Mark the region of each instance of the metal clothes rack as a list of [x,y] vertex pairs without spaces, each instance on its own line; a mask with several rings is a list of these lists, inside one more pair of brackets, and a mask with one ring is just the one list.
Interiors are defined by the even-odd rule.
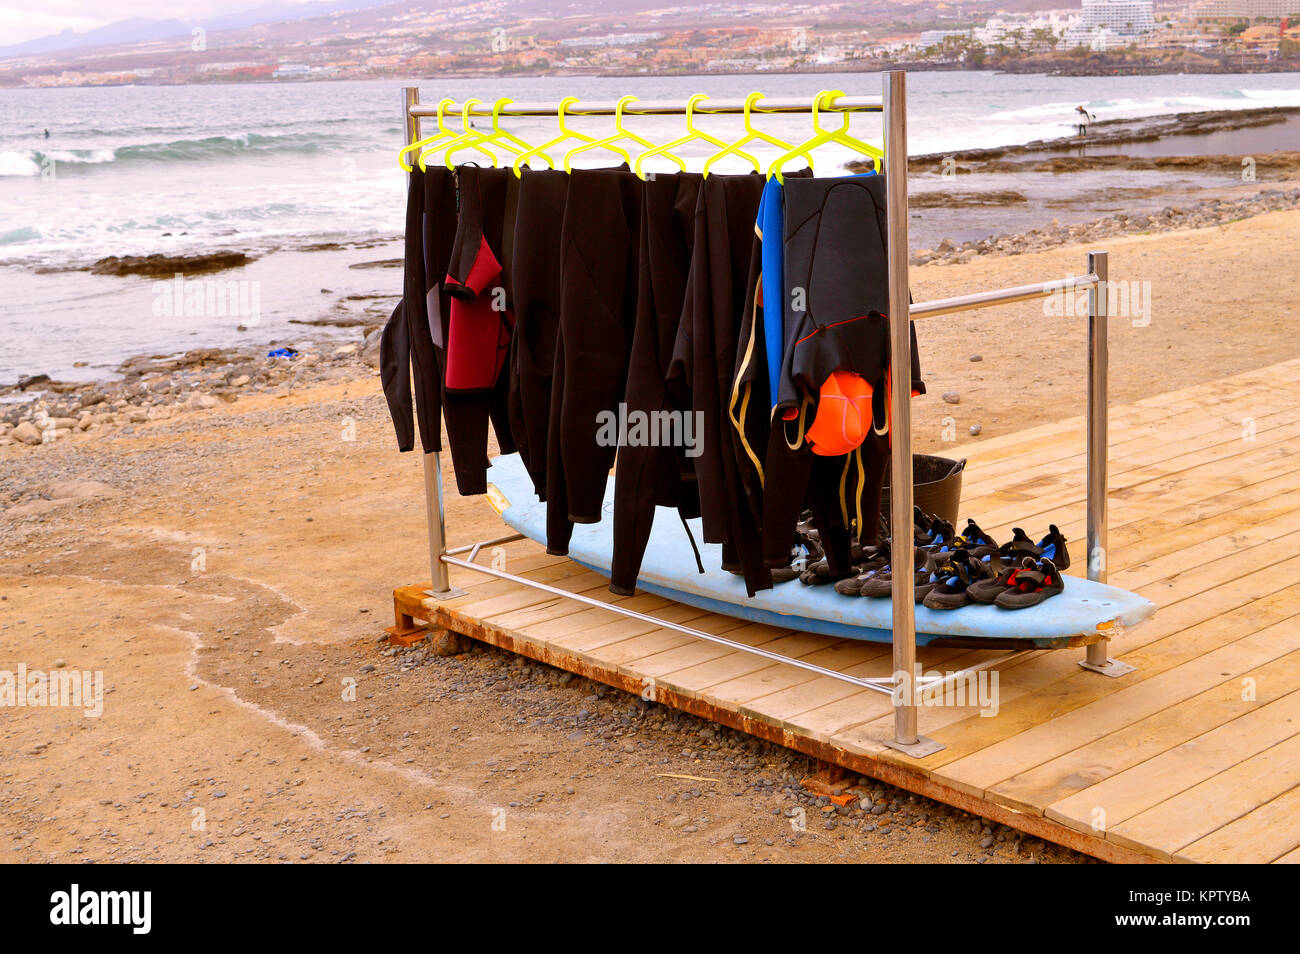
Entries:
[[[883,117],[887,210],[888,264],[892,354],[905,355],[910,351],[910,320],[991,306],[1040,299],[1080,289],[1088,290],[1087,494],[1087,577],[1105,583],[1108,524],[1107,499],[1107,395],[1108,391],[1107,308],[1108,255],[1105,251],[1090,252],[1085,275],[909,304],[907,193],[906,72],[884,72],[881,98],[840,97],[820,108],[827,112],[882,112]],[[914,575],[893,574],[892,625],[893,676],[859,678],[554,587],[475,562],[482,548],[523,539],[518,533],[447,549],[440,453],[423,454],[429,553],[433,584],[427,595],[444,600],[459,593],[450,586],[448,568],[452,566],[492,576],[866,689],[895,697],[895,737],[885,743],[919,759],[944,747],[918,734],[918,700],[976,672],[1036,650],[1012,650],[943,677],[923,677],[916,667]],[[905,361],[892,361],[891,527],[911,527],[913,514],[910,365]],[[437,107],[420,104],[418,87],[405,87],[402,95],[405,143],[420,139],[420,119],[438,116]],[[1122,676],[1134,668],[1107,656],[1107,638],[1088,645],[1081,667],[1110,676]],[[757,114],[812,114],[811,100],[763,99],[750,109]],[[635,102],[625,105],[623,115],[686,115],[684,102]],[[555,117],[557,104],[506,104],[494,114],[500,117]],[[744,101],[702,101],[694,110],[701,115],[743,115]],[[911,566],[913,542],[909,534],[892,534],[892,565]],[[616,116],[616,103],[574,104],[565,111],[568,116]],[[483,103],[469,107],[468,116],[494,116],[493,104]],[[462,108],[452,105],[446,111],[453,116]]]

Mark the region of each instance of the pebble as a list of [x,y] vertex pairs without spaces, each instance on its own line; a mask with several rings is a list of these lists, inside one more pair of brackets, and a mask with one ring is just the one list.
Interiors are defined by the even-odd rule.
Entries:
[[947,391],[942,394],[942,400],[946,403],[955,405],[960,403],[960,394],[956,391]]
[[969,362],[980,362],[983,360],[982,355],[978,354],[972,354],[969,358]]
[[30,421],[23,421],[15,427],[10,436],[15,440],[28,445],[40,445],[43,441],[41,431],[36,428]]
[[978,424],[970,425],[969,432],[972,436],[978,436],[982,431],[982,426]]
[[743,845],[748,843],[748,838],[742,835],[738,835],[733,838],[733,843],[736,845]]

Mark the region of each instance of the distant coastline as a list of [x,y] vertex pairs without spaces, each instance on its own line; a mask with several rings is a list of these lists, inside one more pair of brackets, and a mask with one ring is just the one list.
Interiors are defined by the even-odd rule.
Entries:
[[[1300,73],[1300,59],[1238,62],[1190,62],[1182,60],[1150,63],[1095,53],[1080,63],[1035,58],[1018,63],[1011,60],[952,63],[921,61],[850,61],[813,66],[751,71],[760,76],[857,74],[897,70],[912,72],[991,72],[996,74],[1082,77],[1271,74]],[[549,69],[535,72],[520,70],[454,70],[414,75],[408,72],[378,73],[361,76],[325,76],[308,74],[270,79],[260,76],[229,76],[193,77],[184,81],[152,80],[142,77],[130,83],[91,83],[62,87],[29,87],[17,82],[0,80],[0,89],[63,88],[199,87],[216,86],[272,86],[307,83],[340,83],[358,81],[420,79],[462,80],[494,78],[525,79],[578,77],[621,78],[647,77],[702,77],[734,75],[734,70],[623,70],[611,69],[561,70]]]

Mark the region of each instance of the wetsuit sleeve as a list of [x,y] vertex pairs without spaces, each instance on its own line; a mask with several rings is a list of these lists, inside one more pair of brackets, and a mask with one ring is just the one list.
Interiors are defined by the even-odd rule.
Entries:
[[398,441],[399,451],[406,452],[414,448],[414,426],[410,380],[410,351],[406,320],[403,303],[399,302],[381,333],[380,342],[380,372],[381,382]]
[[426,453],[441,449],[441,373],[430,341],[426,263],[429,253],[427,231],[425,225],[430,185],[436,188],[437,178],[416,170],[410,175],[406,221],[403,294],[403,309],[406,345],[409,353],[408,365],[415,374],[415,411],[422,448]]

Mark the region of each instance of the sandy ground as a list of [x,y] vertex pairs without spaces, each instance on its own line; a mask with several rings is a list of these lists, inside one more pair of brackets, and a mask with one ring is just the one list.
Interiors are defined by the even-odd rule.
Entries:
[[[795,796],[795,781],[816,768],[801,756],[483,647],[457,658],[395,652],[377,639],[391,620],[391,589],[427,577],[419,459],[397,453],[376,379],[331,382],[283,396],[256,395],[210,410],[38,447],[0,446],[0,504],[39,500],[61,479],[108,484],[38,513],[0,516],[0,670],[102,671],[107,687],[101,718],[70,708],[0,709],[0,812],[6,861],[1028,861],[1078,861],[1080,856],[871,782],[880,812],[842,815]],[[1110,244],[1112,278],[1150,283],[1151,319],[1124,317],[1112,322],[1112,396],[1120,402],[1300,356],[1293,249],[1300,223],[1296,210],[1202,231],[1127,238]],[[1085,362],[1085,319],[1044,315],[1041,301],[918,324],[928,395],[915,401],[917,449],[958,452],[974,423],[988,436],[1081,413]],[[921,268],[914,274],[917,300],[1084,270],[1086,248]],[[453,542],[494,535],[501,525],[483,500],[452,498],[447,513]],[[804,831],[787,816],[800,806],[808,813]],[[944,391],[960,392],[960,404],[943,403]]]

